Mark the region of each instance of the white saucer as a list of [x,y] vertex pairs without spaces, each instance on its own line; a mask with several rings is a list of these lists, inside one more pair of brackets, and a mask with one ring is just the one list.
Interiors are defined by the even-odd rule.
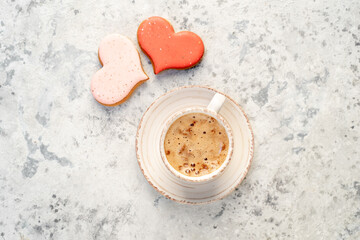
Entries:
[[[136,138],[136,147],[138,162],[143,173],[148,182],[159,192],[163,195],[172,200],[183,203],[196,204],[207,203],[224,198],[229,194],[241,183],[248,171],[253,157],[254,143],[253,133],[250,124],[246,115],[241,108],[235,101],[224,94],[212,88],[201,86],[187,86],[179,88],[173,90],[160,97],[152,103],[143,116],[139,125]],[[234,141],[234,147],[233,156],[229,164],[222,175],[211,182],[201,183],[190,183],[184,182],[170,173],[161,159],[160,150],[160,140],[162,129],[167,119],[173,114],[178,111],[188,107],[199,106],[207,106],[213,96],[217,92],[226,96],[227,98],[219,113],[226,119],[232,129]]]

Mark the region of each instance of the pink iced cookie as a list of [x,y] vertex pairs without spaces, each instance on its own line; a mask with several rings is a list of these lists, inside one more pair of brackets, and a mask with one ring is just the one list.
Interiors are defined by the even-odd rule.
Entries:
[[135,89],[135,88],[148,79],[148,75],[143,71],[139,54],[134,45],[128,38],[118,34],[107,35],[101,42],[98,51],[98,55],[100,62],[103,66],[100,70],[96,72],[91,81],[91,92],[96,100],[103,105],[108,106],[115,106],[120,104],[128,98]]

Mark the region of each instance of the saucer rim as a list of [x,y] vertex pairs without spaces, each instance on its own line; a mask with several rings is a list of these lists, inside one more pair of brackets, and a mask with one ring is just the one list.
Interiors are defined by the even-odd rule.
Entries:
[[[184,86],[173,89],[163,94],[153,101],[143,114],[138,126],[136,136],[135,142],[137,161],[141,171],[143,175],[150,185],[158,192],[162,195],[171,200],[182,204],[197,205],[208,204],[225,198],[231,194],[242,182],[248,173],[252,163],[254,154],[254,136],[252,128],[249,119],[247,115],[242,108],[236,101],[226,94],[220,91],[208,86],[200,85],[187,85],[189,86]],[[214,92],[221,94],[231,101],[240,109],[246,120],[246,122],[251,134],[251,138],[249,150],[250,151],[249,156],[249,160],[243,175],[238,184],[233,187],[224,195],[218,198],[212,199],[207,201],[199,202],[195,202],[184,200],[179,200],[174,198],[170,196],[165,192],[159,189],[152,183],[150,179],[145,173],[140,161],[139,146],[138,148],[139,140],[139,136],[140,138],[139,132],[142,126],[144,118],[149,110],[161,99],[167,95],[172,93],[184,89],[188,88],[200,88],[207,89]]]

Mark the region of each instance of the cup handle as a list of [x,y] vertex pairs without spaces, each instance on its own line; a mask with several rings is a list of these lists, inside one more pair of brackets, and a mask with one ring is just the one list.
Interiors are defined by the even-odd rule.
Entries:
[[207,109],[214,111],[217,113],[219,112],[225,101],[226,97],[224,95],[217,93],[216,93],[211,100],[207,107]]

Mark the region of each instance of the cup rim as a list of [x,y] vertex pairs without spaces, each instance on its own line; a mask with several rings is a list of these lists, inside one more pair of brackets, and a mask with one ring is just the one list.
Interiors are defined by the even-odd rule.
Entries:
[[[205,182],[215,178],[221,175],[229,164],[232,157],[234,144],[232,131],[230,126],[224,118],[218,113],[205,107],[190,107],[176,112],[176,113],[172,114],[166,122],[162,131],[160,142],[160,154],[163,162],[169,171],[174,175],[182,180],[189,182]],[[183,116],[189,113],[203,113],[215,118],[221,125],[225,128],[227,136],[229,140],[229,146],[227,155],[225,160],[219,168],[209,174],[204,175],[199,177],[193,177],[187,176],[179,172],[170,165],[165,154],[164,142],[167,131],[174,122],[174,121]]]

